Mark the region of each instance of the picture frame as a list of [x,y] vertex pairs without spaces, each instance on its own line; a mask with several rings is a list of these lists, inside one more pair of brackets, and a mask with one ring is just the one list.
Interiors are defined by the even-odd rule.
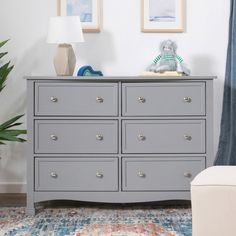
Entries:
[[184,32],[185,20],[185,0],[141,0],[141,31],[144,32],[164,32],[162,33],[168,32],[172,33],[177,32]]
[[57,0],[57,15],[60,16],[80,16],[83,32],[92,32],[90,33],[96,32],[100,32],[101,28],[101,10],[102,0]]

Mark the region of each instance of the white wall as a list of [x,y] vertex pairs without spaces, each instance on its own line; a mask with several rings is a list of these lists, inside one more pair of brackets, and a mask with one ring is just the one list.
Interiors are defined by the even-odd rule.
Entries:
[[[171,39],[176,41],[178,45],[178,54],[182,56],[191,69],[193,75],[217,75],[218,79],[215,82],[215,151],[218,142],[223,86],[225,69],[228,34],[228,24],[230,0],[187,0],[187,15],[186,32],[169,34],[165,33],[140,33],[140,0],[103,0],[103,29],[101,33],[85,34],[85,43],[79,44],[76,48],[78,59],[78,66],[89,64],[97,69],[101,69],[105,75],[139,75],[159,52],[159,43],[165,39]],[[16,114],[26,112],[26,82],[23,78],[24,75],[48,75],[54,74],[52,60],[55,46],[47,45],[45,41],[49,17],[56,15],[56,0],[0,0],[0,40],[11,39],[5,49],[9,51],[9,57],[16,67],[9,77],[6,88],[0,95],[0,123]],[[0,147],[0,188],[0,192],[24,192],[26,177],[25,144],[12,143]]]

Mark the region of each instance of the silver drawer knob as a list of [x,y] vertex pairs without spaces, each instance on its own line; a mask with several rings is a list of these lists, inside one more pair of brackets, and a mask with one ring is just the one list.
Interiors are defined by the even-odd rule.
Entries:
[[51,172],[50,175],[52,178],[57,178],[58,177],[57,173],[53,172]]
[[54,141],[57,141],[58,139],[59,138],[55,135],[50,135],[50,139]]
[[146,177],[146,174],[144,172],[140,171],[139,171],[137,175],[139,176],[137,177],[144,178]]
[[145,141],[146,139],[146,137],[144,135],[140,134],[138,136],[138,140],[141,141]]
[[96,174],[97,179],[98,178],[103,178],[104,175],[102,174],[104,173],[98,172]]
[[188,135],[184,135],[185,140],[190,141],[192,140],[192,136]]
[[97,134],[96,137],[97,140],[102,141],[103,139],[103,135],[99,134]]
[[101,97],[97,97],[96,100],[98,103],[103,103],[104,101],[105,100]]
[[53,95],[50,99],[51,101],[55,103],[56,102],[58,101],[58,98],[54,97]]
[[138,99],[140,103],[145,103],[146,101],[147,100],[143,97],[139,97]]
[[189,178],[193,177],[192,176],[192,174],[188,172],[184,172],[184,177]]
[[191,103],[192,102],[192,98],[190,97],[184,97],[184,101],[187,103]]

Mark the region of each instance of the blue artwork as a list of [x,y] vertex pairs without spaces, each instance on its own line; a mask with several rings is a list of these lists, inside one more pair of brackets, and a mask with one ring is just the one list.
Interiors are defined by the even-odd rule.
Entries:
[[79,14],[81,22],[92,22],[93,18],[92,20],[92,0],[67,0],[66,5],[66,14],[69,16],[78,16]]
[[176,0],[149,0],[149,21],[154,22],[175,22],[176,20]]
[[87,66],[82,66],[79,70],[77,74],[77,76],[103,76],[102,72],[101,71],[97,71],[93,70],[94,69],[90,66],[86,65]]

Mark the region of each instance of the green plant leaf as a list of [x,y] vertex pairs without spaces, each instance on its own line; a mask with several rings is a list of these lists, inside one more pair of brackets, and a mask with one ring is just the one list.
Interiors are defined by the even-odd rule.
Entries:
[[6,44],[9,40],[10,39],[0,42],[0,48]]
[[0,53],[0,59],[6,55],[7,54],[9,53],[7,52],[2,52],[4,53]]
[[10,73],[14,66],[12,66],[14,65],[10,66],[10,61],[8,62],[2,66],[0,68],[0,76],[4,78],[8,76],[9,72]]
[[23,139],[15,136],[10,135],[12,134],[4,133],[0,133],[0,140],[13,141],[20,142],[22,142],[27,141]]
[[6,129],[12,126],[14,122],[18,120],[19,119],[25,115],[19,115],[17,116],[16,116],[5,122],[1,125],[0,126],[0,130]]
[[17,137],[22,134],[26,134],[26,130],[3,130],[1,131],[0,132],[0,140],[16,141],[20,142],[24,142],[25,140],[23,138]]
[[1,86],[3,87],[0,86],[0,93],[5,87],[5,85]]
[[5,134],[15,136],[17,136],[21,134],[26,134],[26,130],[3,130],[5,131],[1,131],[0,134],[0,135],[4,133]]
[[[28,133],[26,132],[28,131],[21,129],[8,129],[10,128],[18,126],[22,124],[21,122],[15,122],[19,119],[24,115],[19,115],[12,118],[0,125],[0,145],[6,144],[5,143],[5,141],[12,141],[21,142],[25,142],[26,140],[20,137],[17,136]],[[10,65],[10,61],[1,66],[0,69],[0,93],[6,85],[5,84],[6,81],[10,72],[11,72],[14,67],[13,65]],[[4,46],[9,40],[5,40],[5,41],[0,42],[0,48]],[[5,56],[8,52],[1,52],[0,55],[0,59]]]
[[8,126],[7,128],[10,128],[15,126],[19,126],[24,123],[21,123],[17,122],[19,123],[15,123],[13,124]]
[[14,66],[9,66],[10,64],[10,60],[9,62],[0,67],[0,91],[2,91],[2,90],[5,86],[4,84],[6,80],[9,73],[10,73]]
[[21,142],[25,142],[26,140],[22,138],[16,137],[15,137],[13,141],[12,138],[3,137],[5,136],[3,134],[1,138],[0,136],[0,142],[11,141]]

